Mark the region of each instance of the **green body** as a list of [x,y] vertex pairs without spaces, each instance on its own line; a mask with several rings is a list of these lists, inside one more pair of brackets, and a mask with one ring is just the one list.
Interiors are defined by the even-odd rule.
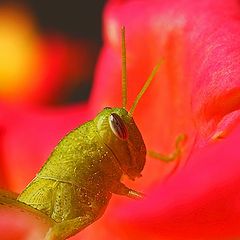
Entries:
[[[57,239],[63,239],[74,234],[93,222],[102,215],[113,193],[124,195],[131,197],[139,197],[138,193],[124,186],[120,181],[123,174],[127,175],[132,179],[139,176],[145,164],[146,150],[142,137],[132,118],[127,111],[121,108],[107,108],[98,114],[96,118],[82,125],[65,136],[56,147],[45,164],[37,175],[24,191],[19,195],[18,200],[39,210],[47,215],[61,225],[69,221],[71,227],[64,227],[64,230],[54,231]],[[113,112],[119,115],[127,128],[128,136],[126,140],[119,139],[110,128],[109,117]],[[54,239],[51,232],[49,239]]]

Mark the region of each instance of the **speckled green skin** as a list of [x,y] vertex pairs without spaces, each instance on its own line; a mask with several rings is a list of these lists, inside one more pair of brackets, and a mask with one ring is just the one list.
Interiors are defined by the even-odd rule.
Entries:
[[[113,108],[111,109],[105,109],[97,115],[95,119],[84,124],[72,131],[61,140],[52,153],[47,161],[34,179],[18,197],[18,201],[25,203],[39,210],[55,220],[57,224],[49,232],[46,239],[64,239],[71,236],[96,220],[102,215],[113,193],[134,197],[131,193],[135,192],[123,185],[120,181],[123,174],[127,175],[132,179],[139,176],[145,164],[146,150],[142,137],[132,117],[130,117],[127,111],[121,108]],[[122,140],[116,137],[109,126],[109,115],[114,112],[118,114],[124,122],[128,130],[128,140]]]

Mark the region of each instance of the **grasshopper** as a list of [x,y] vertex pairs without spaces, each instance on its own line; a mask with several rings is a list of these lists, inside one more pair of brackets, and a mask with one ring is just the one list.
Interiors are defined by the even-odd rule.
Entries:
[[[133,180],[140,176],[145,164],[147,151],[141,134],[133,118],[134,111],[139,101],[151,82],[159,68],[162,62],[155,67],[136,98],[130,110],[126,110],[127,100],[126,52],[125,39],[125,29],[123,26],[122,31],[122,108],[117,108],[105,107],[94,119],[83,124],[66,135],[57,145],[44,165],[36,176],[19,195],[16,200],[20,204],[24,204],[46,215],[52,222],[51,226],[45,238],[47,240],[62,240],[74,235],[101,217],[107,207],[112,194],[124,195],[130,198],[137,199],[142,198],[143,194],[127,187],[121,181],[122,176],[126,175]],[[180,152],[180,148],[179,144],[183,139],[182,135],[176,142],[176,150],[169,156],[159,155],[153,152],[149,152],[153,157],[162,159],[166,161],[172,160],[179,156]]]

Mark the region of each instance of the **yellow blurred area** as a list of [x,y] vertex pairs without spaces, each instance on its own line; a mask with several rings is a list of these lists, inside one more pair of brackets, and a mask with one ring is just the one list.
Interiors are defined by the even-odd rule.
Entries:
[[35,85],[34,81],[38,81],[38,78],[34,77],[34,75],[36,76],[37,69],[40,59],[39,41],[36,27],[34,23],[34,20],[30,13],[26,9],[17,7],[13,5],[0,7],[0,100],[2,99],[10,101],[20,100],[21,95],[25,92],[31,91],[30,87]]

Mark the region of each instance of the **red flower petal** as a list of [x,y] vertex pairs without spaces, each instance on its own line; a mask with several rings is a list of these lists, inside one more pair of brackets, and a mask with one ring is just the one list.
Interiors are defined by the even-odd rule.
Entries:
[[[129,102],[132,102],[142,83],[146,79],[154,65],[163,57],[166,61],[151,88],[141,102],[142,106],[150,106],[144,109],[144,114],[140,117],[140,109],[137,109],[136,116],[144,133],[148,132],[151,137],[145,137],[148,146],[157,148],[157,138],[161,137],[162,146],[169,145],[175,135],[181,130],[188,133],[192,126],[191,118],[196,122],[201,137],[198,141],[206,142],[214,135],[218,124],[225,115],[230,114],[239,108],[240,96],[238,66],[240,61],[239,46],[239,21],[237,17],[240,12],[236,1],[212,1],[208,0],[196,3],[189,1],[154,1],[150,3],[146,1],[110,1],[105,12],[105,37],[106,43],[102,54],[97,72],[97,81],[96,88],[99,89],[98,84],[103,86],[101,96],[108,102],[120,103],[120,91],[110,93],[112,88],[120,89],[120,50],[121,44],[120,29],[121,25],[125,25],[127,30],[127,46],[129,73]],[[148,125],[152,118],[156,124]],[[161,132],[161,136],[155,136],[154,132]],[[109,77],[112,81],[103,81]],[[153,108],[155,114],[150,113]],[[96,94],[96,98],[101,97]]]
[[34,210],[23,204],[19,203],[15,201],[16,195],[0,190],[0,225],[1,239],[6,240],[16,239],[21,240],[32,239],[39,240],[43,239],[50,226],[52,223],[47,217],[39,212]]
[[193,154],[187,167],[164,184],[153,189],[143,201],[133,202],[119,209],[115,209],[115,213],[111,212],[111,222],[115,228],[116,234],[122,239],[172,239],[232,239],[240,234],[239,224],[240,212],[240,195],[238,190],[240,186],[240,166],[239,162],[240,150],[237,143],[239,142],[240,126],[227,138],[211,145],[203,148]]
[[[129,107],[154,66],[163,56],[166,62],[157,76],[151,87],[140,102],[135,114],[136,121],[139,125],[148,146],[159,151],[172,150],[172,144],[176,135],[182,132],[187,133],[189,138],[187,148],[193,150],[186,167],[164,184],[160,184],[162,164],[149,160],[142,179],[141,188],[148,187],[155,181],[155,190],[149,191],[148,196],[144,201],[128,203],[119,209],[119,197],[111,202],[108,210],[103,218],[82,232],[79,237],[83,236],[87,239],[101,238],[140,239],[225,239],[233,238],[240,235],[238,220],[240,216],[238,190],[240,181],[239,177],[240,169],[238,161],[239,152],[238,143],[239,128],[234,130],[232,135],[226,135],[226,139],[215,143],[211,143],[238,124],[239,116],[239,81],[238,77],[239,51],[239,10],[237,1],[214,1],[207,0],[196,2],[185,0],[178,1],[109,1],[105,13],[105,46],[102,53],[96,74],[96,81],[90,102],[91,108],[95,111],[100,106],[113,105],[121,105],[120,86],[121,59],[120,26],[125,24],[127,31],[127,46],[129,73]],[[37,139],[42,136],[41,129],[47,129],[42,118],[38,129],[30,128],[29,140]],[[14,139],[16,132],[23,134],[29,121],[24,122],[25,116],[19,125],[23,130],[18,130],[16,120],[9,143]],[[53,117],[49,124],[54,128],[55,124],[59,124],[56,129],[60,129],[65,124],[64,120]],[[47,136],[43,134],[41,142],[44,146]],[[194,149],[190,147],[196,138],[197,144]],[[20,153],[21,148],[15,152],[15,158]],[[17,176],[17,163],[14,172]],[[7,154],[12,148],[10,143]],[[27,155],[26,162],[32,157]],[[14,167],[9,164],[9,171]]]
[[[129,68],[129,82],[130,102],[138,90],[141,84],[138,79],[146,79],[149,71],[162,55],[167,59],[158,80],[154,80],[155,90],[150,89],[140,104],[135,116],[140,125],[147,145],[159,150],[169,147],[175,136],[181,131],[187,132],[191,143],[196,136],[196,144],[189,161],[189,166],[164,185],[158,185],[157,190],[149,193],[149,198],[142,202],[134,203],[119,210],[115,209],[118,215],[112,215],[114,208],[110,209],[108,228],[112,223],[114,230],[108,236],[117,236],[121,239],[157,239],[161,238],[166,239],[227,239],[239,235],[238,225],[239,211],[239,195],[237,191],[239,182],[239,172],[237,136],[239,129],[235,131],[233,137],[228,137],[229,132],[238,124],[239,116],[239,79],[238,75],[239,55],[239,8],[236,1],[203,1],[199,2],[185,1],[110,1],[105,12],[105,35],[106,43],[101,56],[97,72],[97,79],[94,102],[98,99],[97,90],[103,85],[102,96],[106,103],[120,103],[120,91],[111,93],[111,89],[120,89],[120,49],[121,45],[119,30],[121,25],[125,25],[127,30],[127,48]],[[147,183],[157,169],[160,176],[160,170],[153,165],[146,169],[143,175]],[[211,145],[214,140],[225,135],[226,139],[221,142]],[[205,147],[197,152],[198,146]],[[160,78],[161,84],[155,85]],[[107,80],[108,76],[112,81]]]
[[18,192],[22,191],[24,188],[34,177],[48,157],[60,139],[68,132],[82,123],[91,119],[91,111],[86,105],[69,107],[57,109],[23,108],[4,107],[3,105],[0,105],[0,115],[1,129],[3,129],[1,151],[2,157],[1,162],[4,166],[4,170],[7,174],[7,180],[2,187],[7,187],[13,191]]

